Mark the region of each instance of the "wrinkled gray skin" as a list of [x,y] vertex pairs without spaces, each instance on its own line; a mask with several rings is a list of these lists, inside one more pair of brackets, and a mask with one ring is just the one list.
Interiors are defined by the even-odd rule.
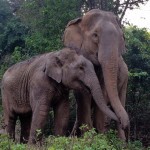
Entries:
[[[118,124],[118,132],[121,139],[126,139],[123,129],[127,129],[129,126],[129,118],[127,113],[125,109],[126,91],[128,79],[128,70],[126,65],[122,57],[122,53],[124,52],[125,48],[125,43],[122,30],[118,22],[117,17],[113,13],[99,10],[100,9],[93,9],[85,14],[82,18],[78,18],[73,20],[69,22],[64,32],[63,41],[65,46],[74,48],[78,54],[81,54],[88,59],[94,64],[97,75],[101,84],[104,97],[107,103],[110,103],[113,109],[122,125]],[[90,96],[83,92],[76,94],[78,99],[80,99],[78,103],[77,115],[76,124],[75,126],[79,126],[83,124],[87,124],[92,127],[91,119],[90,117],[91,113],[90,111],[91,103]],[[99,131],[106,131],[104,126],[105,122],[105,118],[102,112],[99,111],[95,105],[94,110],[94,127]],[[89,99],[89,103],[87,103],[87,99]]]
[[65,135],[69,116],[69,108],[68,95],[69,89],[80,90],[85,89],[91,93],[99,109],[114,120],[118,120],[115,114],[109,109],[105,103],[99,82],[94,70],[92,63],[81,55],[77,55],[75,51],[67,48],[56,52],[49,53],[34,57],[30,59],[16,64],[8,69],[5,73],[3,77],[2,84],[2,102],[4,110],[4,117],[5,121],[6,129],[10,136],[15,139],[15,130],[16,120],[18,116],[21,122],[21,134],[20,141],[25,143],[29,138],[29,143],[35,143],[37,139],[36,136],[36,130],[39,129],[42,131],[46,121],[50,107],[50,106],[54,108],[55,128],[55,135]]

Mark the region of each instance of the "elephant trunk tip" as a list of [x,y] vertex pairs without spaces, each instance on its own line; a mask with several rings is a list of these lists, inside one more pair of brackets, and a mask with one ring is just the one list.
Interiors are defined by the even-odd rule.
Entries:
[[121,121],[121,117],[119,120],[119,124],[120,123],[123,130],[125,130],[130,126],[130,122],[129,119],[123,122]]
[[113,115],[112,114],[112,119],[113,119],[119,123],[120,123],[120,121],[115,114],[116,113],[112,113]]

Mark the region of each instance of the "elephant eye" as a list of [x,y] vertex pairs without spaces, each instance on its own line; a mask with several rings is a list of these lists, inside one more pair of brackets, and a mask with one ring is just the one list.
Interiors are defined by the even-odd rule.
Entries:
[[79,64],[78,67],[80,70],[84,70],[84,65],[83,64]]
[[92,36],[92,38],[94,42],[98,42],[98,34],[97,33],[93,33]]
[[93,37],[97,38],[98,37],[97,33],[93,33]]
[[80,71],[81,70],[84,70],[84,67],[83,66],[79,66]]

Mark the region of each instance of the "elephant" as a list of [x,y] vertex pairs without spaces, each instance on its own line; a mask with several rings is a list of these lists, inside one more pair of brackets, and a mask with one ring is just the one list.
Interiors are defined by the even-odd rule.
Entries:
[[48,53],[36,56],[28,60],[23,61],[16,64],[9,68],[5,73],[2,80],[2,103],[4,111],[4,120],[6,127],[7,132],[11,138],[15,139],[15,127],[17,116],[21,123],[21,129],[20,142],[26,143],[27,142],[33,144],[41,140],[41,136],[37,137],[36,131],[40,129],[42,133],[47,118],[50,107],[52,107],[54,111],[54,121],[55,125],[54,130],[54,134],[62,136],[66,134],[66,132],[69,116],[69,99],[68,94],[70,89],[76,90],[78,91],[82,90],[86,90],[91,93],[93,97],[95,102],[100,110],[111,118],[119,122],[118,118],[112,110],[106,105],[98,79],[94,70],[94,67],[92,63],[81,55],[78,55],[75,50],[68,48],[63,48],[62,50]]
[[[82,55],[93,63],[97,75],[101,85],[104,98],[107,104],[110,103],[114,111],[121,123],[121,124],[117,123],[119,137],[124,140],[126,140],[125,133],[130,133],[124,131],[128,131],[130,122],[128,114],[125,109],[126,93],[128,78],[128,69],[126,64],[123,59],[122,54],[126,51],[125,47],[125,43],[124,36],[121,26],[116,15],[111,12],[99,10],[100,9],[93,9],[88,12],[82,17],[69,21],[66,27],[64,32],[63,39],[64,46],[75,49],[78,54]],[[78,105],[77,110],[77,117],[74,129],[83,124],[88,124],[88,126],[91,126],[91,116],[90,118],[91,113],[89,110],[91,106],[91,96],[87,96],[87,93],[81,92],[76,92],[77,102]],[[103,113],[94,105],[94,117],[93,124],[95,128],[99,131],[103,132],[106,130],[104,126],[105,122],[105,117]],[[85,105],[81,105],[81,100],[83,104],[84,103],[89,103]],[[82,112],[84,109],[84,114]]]

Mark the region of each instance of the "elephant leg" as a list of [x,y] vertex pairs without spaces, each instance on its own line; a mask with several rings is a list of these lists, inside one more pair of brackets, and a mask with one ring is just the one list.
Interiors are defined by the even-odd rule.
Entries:
[[19,117],[21,124],[21,132],[20,139],[20,143],[24,143],[24,144],[28,142],[30,131],[32,117],[32,113],[25,115],[20,115]]
[[[84,132],[91,128],[92,128],[91,112],[91,101],[92,97],[90,93],[89,92],[84,90],[82,93],[78,91],[76,91],[74,92],[77,104],[76,113],[76,121],[74,125],[73,129],[71,133],[71,135],[73,135],[77,134],[79,136]],[[87,125],[87,129],[86,127],[83,129],[78,128],[82,126],[83,125]]]
[[93,108],[94,106],[93,119],[93,125],[95,129],[96,129],[98,133],[104,133],[106,131],[105,124],[105,116],[101,110],[99,110],[99,109],[96,105],[95,103],[94,105]]
[[12,114],[8,115],[7,120],[5,120],[5,124],[7,125],[6,128],[6,130],[10,137],[11,138],[15,140],[15,128],[17,117],[13,112]]
[[[128,78],[128,70],[126,65],[125,62],[124,62],[122,57],[121,56],[119,63],[119,72],[118,87],[119,96],[122,106],[125,107],[126,97],[127,88]],[[120,124],[118,122],[117,126],[118,130],[118,135],[122,140],[126,140],[126,138],[129,138],[125,136],[125,133],[123,129],[122,129]]]
[[128,78],[128,69],[124,61],[122,60],[124,59],[121,59],[119,65],[119,76],[118,83],[119,83],[118,87],[119,95],[121,102],[123,106],[124,107],[125,107],[126,97],[127,88]]
[[93,125],[95,129],[96,129],[98,133],[104,133],[108,131],[110,123],[111,120],[100,110],[99,109],[96,105],[94,108],[93,121]]
[[[93,114],[93,125],[95,129],[96,127],[97,132],[101,133],[105,133],[108,129],[109,128],[110,120],[97,106],[94,102],[93,109],[94,109]],[[108,100],[108,96],[107,96],[105,88],[103,87],[102,89],[104,98],[107,104]]]
[[9,101],[12,102],[13,102],[13,101],[12,97],[11,100],[9,97],[10,93],[5,90],[2,90],[2,104],[4,111],[4,118],[5,130],[6,132],[10,137],[11,138],[14,140],[15,140],[15,128],[17,117],[17,116],[14,111],[11,111],[10,109],[10,105]]
[[57,135],[62,136],[66,135],[68,125],[69,119],[69,102],[68,97],[67,99],[63,99],[63,101],[61,98],[61,102],[55,106],[54,107],[54,134]]
[[44,100],[43,98],[43,101],[40,105],[40,101],[37,105],[33,112],[31,126],[29,139],[28,143],[30,144],[34,144],[38,141],[40,141],[41,143],[43,129],[45,125],[47,120],[50,107],[49,105],[45,103],[43,105]]
[[47,121],[48,117],[48,116],[52,102],[52,101],[54,97],[55,92],[53,86],[50,86],[47,81],[46,83],[44,79],[43,82],[36,82],[36,86],[33,84],[35,86],[31,91],[30,101],[32,110],[32,118],[30,132],[28,144],[36,144],[34,143],[39,142],[41,144],[43,130]]

